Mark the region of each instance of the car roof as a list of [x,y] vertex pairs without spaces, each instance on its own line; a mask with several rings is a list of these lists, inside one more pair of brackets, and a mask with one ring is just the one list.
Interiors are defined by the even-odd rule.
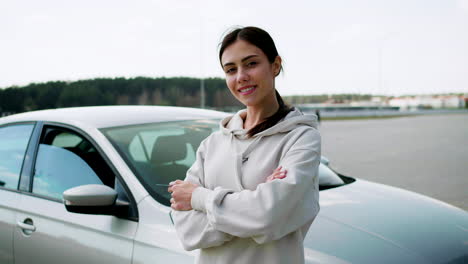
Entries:
[[64,108],[27,112],[0,118],[0,125],[7,123],[34,121],[40,121],[55,122],[74,125],[79,124],[84,124],[91,127],[100,128],[113,127],[137,124],[183,120],[206,119],[220,119],[227,116],[227,113],[211,110],[181,107],[161,106],[93,106],[91,107],[82,107]]

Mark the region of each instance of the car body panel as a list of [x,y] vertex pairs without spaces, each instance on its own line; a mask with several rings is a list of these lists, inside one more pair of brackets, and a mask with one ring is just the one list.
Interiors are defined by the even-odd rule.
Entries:
[[0,263],[9,264],[14,263],[13,246],[13,234],[16,224],[16,216],[17,206],[20,197],[19,193],[0,188],[0,253]]
[[[400,189],[357,179],[354,183],[338,188],[321,191],[321,209],[318,218],[309,231],[307,241],[315,249],[323,250],[328,247],[320,243],[320,239],[324,234],[324,229],[333,230],[326,241],[335,241],[334,246],[338,255],[342,255],[344,259],[353,259],[358,263],[375,263],[371,256],[381,257],[381,253],[370,249],[380,243],[379,249],[389,248],[384,251],[390,256],[397,256],[402,259],[387,258],[388,263],[425,263],[429,262],[440,263],[447,263],[458,257],[468,256],[468,214],[462,210],[431,198]],[[364,258],[371,259],[366,262],[362,259],[356,259],[351,256],[356,250],[355,245],[369,249]],[[351,241],[349,237],[354,237],[354,243],[348,243],[340,246],[341,241]],[[356,233],[351,236],[346,236],[350,232]],[[337,227],[344,230],[339,231]]]
[[[306,259],[308,250],[311,250],[332,256],[341,261],[345,261],[349,263],[358,263],[362,264],[381,263],[385,264],[402,263],[406,263],[419,264],[428,263],[427,260],[407,250],[405,250],[373,234],[333,220],[319,214],[312,225],[304,241],[306,252]],[[321,263],[336,263],[334,261]]]
[[138,204],[140,215],[138,230],[135,237],[134,256],[133,263],[144,264],[156,263],[154,261],[159,261],[162,263],[168,262],[177,263],[193,263],[195,251],[191,252],[185,251],[177,237],[175,229],[170,216],[171,211],[169,207],[160,204],[150,196],[148,196]]
[[133,240],[137,227],[137,222],[105,215],[88,215],[71,213],[67,211],[62,203],[28,195],[23,195],[18,206],[19,211],[16,216],[16,222],[22,222],[26,219],[31,219],[36,230],[27,234],[17,225],[14,236],[15,264],[22,264],[31,263],[31,259],[36,263],[131,263],[133,247]]

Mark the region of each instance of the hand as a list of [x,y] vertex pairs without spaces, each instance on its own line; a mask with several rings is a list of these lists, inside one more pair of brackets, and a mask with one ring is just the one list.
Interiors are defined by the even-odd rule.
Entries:
[[170,192],[172,197],[170,201],[171,203],[171,208],[175,210],[181,211],[185,211],[192,210],[191,203],[192,194],[195,189],[198,185],[187,181],[177,180],[170,183],[170,187],[168,188],[168,192]]
[[274,170],[272,174],[268,176],[265,182],[270,182],[276,179],[282,179],[286,177],[287,175],[287,170],[282,170],[282,166],[281,166]]

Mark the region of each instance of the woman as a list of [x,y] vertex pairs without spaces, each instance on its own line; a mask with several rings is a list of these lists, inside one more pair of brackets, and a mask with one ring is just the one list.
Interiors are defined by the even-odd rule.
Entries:
[[246,27],[234,30],[225,36],[221,44],[219,55],[220,62],[226,76],[226,83],[231,92],[247,108],[221,121],[221,129],[211,135],[202,142],[197,152],[196,161],[187,173],[187,179],[174,181],[168,189],[172,194],[171,205],[177,233],[186,250],[201,249],[196,263],[304,263],[303,239],[319,210],[318,171],[321,150],[320,139],[315,115],[304,115],[296,109],[286,106],[275,88],[275,79],[282,69],[281,61],[272,38],[264,30],[254,27]]

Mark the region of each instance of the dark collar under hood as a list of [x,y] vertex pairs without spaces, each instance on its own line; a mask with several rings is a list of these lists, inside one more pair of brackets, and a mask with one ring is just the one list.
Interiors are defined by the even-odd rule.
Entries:
[[[300,111],[296,108],[292,108],[294,109],[286,115],[287,116],[275,125],[261,132],[254,135],[253,137],[259,137],[268,136],[279,133],[283,133],[288,132],[299,126],[309,126],[314,128],[318,128],[317,116],[313,114],[309,114],[305,115]],[[220,124],[220,129],[222,133],[227,135],[230,134],[244,138],[247,132],[243,127],[243,120],[241,116],[246,113],[246,109],[238,111],[235,115],[227,117],[222,120]]]

